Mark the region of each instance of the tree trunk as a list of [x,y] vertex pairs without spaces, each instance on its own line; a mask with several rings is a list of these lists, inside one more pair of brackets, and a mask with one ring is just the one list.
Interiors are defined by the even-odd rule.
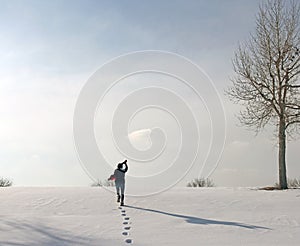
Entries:
[[281,189],[285,189],[289,188],[287,186],[286,167],[286,131],[285,133],[286,127],[285,120],[284,118],[280,118],[279,127],[279,136],[278,134],[279,140],[279,183],[279,188]]

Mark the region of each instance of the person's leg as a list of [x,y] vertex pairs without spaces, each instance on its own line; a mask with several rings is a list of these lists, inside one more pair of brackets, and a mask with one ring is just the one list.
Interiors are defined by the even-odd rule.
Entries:
[[121,205],[124,205],[124,195],[125,187],[125,183],[123,183],[120,185],[121,193]]
[[119,184],[117,183],[116,182],[116,186],[117,198],[117,202],[120,202],[120,197],[121,199],[120,192],[120,188],[121,188]]
[[121,194],[124,195],[125,187],[125,183],[121,183],[120,186]]

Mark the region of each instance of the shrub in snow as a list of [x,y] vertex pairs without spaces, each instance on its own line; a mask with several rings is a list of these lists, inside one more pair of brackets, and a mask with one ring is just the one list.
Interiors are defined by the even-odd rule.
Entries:
[[197,178],[191,181],[187,184],[187,187],[214,187],[215,185],[212,179],[206,178],[207,179],[203,178]]
[[115,182],[113,181],[107,181],[109,180],[102,181],[98,180],[91,184],[92,187],[103,187],[101,186],[109,187],[113,187],[115,186]]
[[0,178],[0,187],[7,187],[12,186],[12,181],[6,178]]
[[[289,178],[287,182],[288,184],[288,188],[300,188],[300,179],[292,178],[290,180]],[[279,184],[277,183],[275,183],[275,187],[279,187]]]
[[102,182],[99,180],[96,181],[91,184],[92,187],[101,187],[102,186]]
[[288,187],[291,188],[300,188],[300,179],[293,178],[295,179],[288,179]]

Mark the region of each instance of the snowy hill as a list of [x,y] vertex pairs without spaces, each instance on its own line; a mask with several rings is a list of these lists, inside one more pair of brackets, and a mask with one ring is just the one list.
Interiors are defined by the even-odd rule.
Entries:
[[0,189],[1,202],[0,207],[0,245],[14,246],[67,245],[109,246],[126,245],[150,246],[181,245],[273,245],[300,245],[300,190],[276,191],[261,191],[242,188],[238,189],[230,188],[177,188],[158,195],[140,198],[128,197],[125,202],[129,205],[120,209],[116,203],[114,194],[100,188],[23,188],[14,187]]

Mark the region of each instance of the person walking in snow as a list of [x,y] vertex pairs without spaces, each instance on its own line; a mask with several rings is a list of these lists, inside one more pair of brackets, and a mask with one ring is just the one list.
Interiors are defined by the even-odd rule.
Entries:
[[114,180],[115,182],[116,189],[117,195],[117,202],[120,202],[120,205],[123,206],[124,204],[124,200],[125,182],[125,174],[128,170],[127,160],[126,160],[121,163],[118,163],[117,168],[116,170],[115,168],[114,174],[110,176],[111,177],[107,180]]

